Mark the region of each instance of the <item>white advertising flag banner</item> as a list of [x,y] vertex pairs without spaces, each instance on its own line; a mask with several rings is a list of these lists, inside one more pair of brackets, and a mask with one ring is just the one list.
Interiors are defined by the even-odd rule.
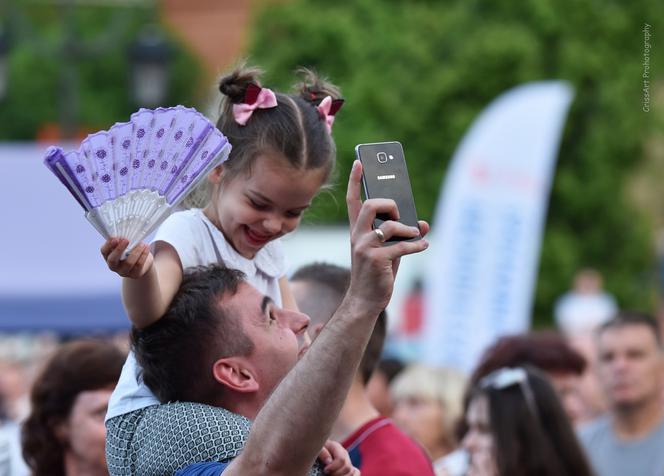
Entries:
[[430,258],[426,279],[425,320],[422,341],[422,359],[430,364],[449,366],[468,372],[475,366],[483,350],[501,335],[526,331],[529,327],[531,309],[545,214],[558,147],[566,115],[574,93],[566,82],[546,81],[522,85],[505,93],[492,102],[473,124],[458,148],[450,164],[439,199],[433,223],[435,233],[430,248]]

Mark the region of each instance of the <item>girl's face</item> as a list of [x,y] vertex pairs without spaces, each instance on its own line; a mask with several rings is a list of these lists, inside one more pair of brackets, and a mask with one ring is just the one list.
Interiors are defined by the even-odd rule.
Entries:
[[219,184],[210,203],[205,209],[205,213],[222,232],[227,240],[239,254],[249,259],[253,259],[257,252],[269,242],[294,230],[299,224],[303,213],[310,205],[313,198],[323,184],[326,172],[322,169],[301,170],[293,168],[281,154],[265,154],[256,158],[250,174],[241,173],[230,180],[222,182],[223,169],[211,172],[209,179],[214,183]]
[[461,444],[468,453],[470,457],[470,466],[467,476],[497,476],[498,474],[494,454],[494,440],[490,429],[489,408],[487,396],[481,395],[472,399],[467,410],[466,419],[468,430]]
[[445,446],[445,436],[443,426],[443,409],[440,403],[432,399],[412,396],[396,400],[392,417],[398,426],[407,434],[423,446],[434,460],[444,456],[444,453],[448,450]]

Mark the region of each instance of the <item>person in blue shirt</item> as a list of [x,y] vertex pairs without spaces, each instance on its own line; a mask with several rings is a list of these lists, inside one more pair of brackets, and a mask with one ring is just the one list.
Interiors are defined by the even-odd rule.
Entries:
[[174,476],[220,476],[227,467],[228,467],[229,463],[213,462],[207,463],[196,463],[176,472]]
[[[328,439],[318,459],[324,464],[323,471],[326,475],[333,476],[360,476],[360,472],[358,468],[354,467],[349,454],[340,443]],[[176,472],[175,476],[220,476],[231,462],[203,462],[190,465]]]

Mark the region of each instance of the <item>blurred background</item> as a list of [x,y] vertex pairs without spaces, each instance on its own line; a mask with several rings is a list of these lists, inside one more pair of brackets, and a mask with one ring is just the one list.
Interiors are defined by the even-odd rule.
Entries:
[[[663,33],[664,3],[654,0],[575,2],[571,0],[445,0],[366,0],[329,2],[320,0],[4,0],[0,5],[0,199],[2,222],[0,276],[0,359],[29,376],[36,357],[60,340],[83,334],[121,334],[128,326],[119,299],[119,281],[107,270],[97,251],[102,242],[65,190],[41,164],[43,151],[51,144],[71,144],[71,149],[88,134],[125,120],[138,108],[181,104],[195,107],[216,121],[217,105],[216,78],[243,57],[265,69],[264,85],[286,90],[294,81],[293,71],[302,64],[317,69],[341,87],[346,103],[334,125],[338,156],[336,187],[319,195],[295,236],[285,239],[292,268],[323,256],[329,261],[348,265],[345,186],[357,143],[398,140],[404,144],[419,217],[431,221],[451,158],[471,124],[495,97],[525,82],[553,79],[567,80],[576,92],[562,134],[552,181],[533,293],[532,322],[535,328],[553,327],[555,301],[571,288],[580,270],[590,269],[599,280],[594,289],[610,295],[619,308],[635,308],[661,314],[664,269],[664,44],[658,39]],[[389,353],[408,355],[401,343],[421,330],[421,303],[418,299],[427,254],[405,261],[390,312]],[[0,383],[0,392],[21,394],[10,385],[27,388],[27,383]]]

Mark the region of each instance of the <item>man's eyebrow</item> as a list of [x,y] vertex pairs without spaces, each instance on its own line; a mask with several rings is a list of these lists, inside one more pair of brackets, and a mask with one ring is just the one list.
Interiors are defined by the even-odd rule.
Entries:
[[261,312],[264,313],[269,305],[273,303],[273,300],[268,296],[264,296],[261,303]]

